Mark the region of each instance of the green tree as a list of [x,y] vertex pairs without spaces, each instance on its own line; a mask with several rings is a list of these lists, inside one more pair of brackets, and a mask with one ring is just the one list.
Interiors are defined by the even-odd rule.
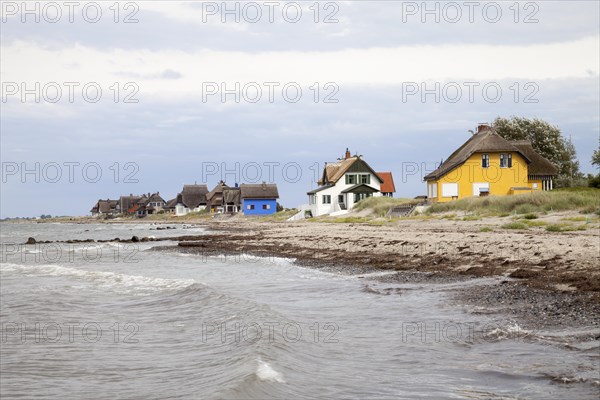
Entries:
[[566,139],[558,127],[554,126],[543,120],[535,118],[531,119],[514,116],[510,118],[497,117],[494,121],[493,125],[499,135],[508,140],[529,140],[536,151],[554,164],[558,169],[558,175],[556,181],[556,186],[572,186],[580,182],[583,177],[579,169],[579,163],[576,157],[576,151],[571,141]]
[[592,157],[591,163],[597,167],[598,168],[600,168],[600,148],[596,150],[594,150]]

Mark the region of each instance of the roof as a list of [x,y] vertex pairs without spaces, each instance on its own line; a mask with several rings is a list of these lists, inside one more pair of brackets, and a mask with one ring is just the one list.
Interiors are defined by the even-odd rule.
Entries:
[[206,194],[206,198],[208,201],[212,201],[213,197],[216,195],[222,194],[224,189],[229,187],[222,181],[221,181],[209,192]]
[[323,184],[335,183],[348,172],[371,172],[381,182],[382,180],[374,170],[359,156],[353,156],[330,163],[327,163],[324,168],[323,174],[321,179],[318,183],[322,185]]
[[227,204],[231,203],[238,204],[240,203],[240,188],[233,188],[227,187],[225,188],[224,188],[222,193],[223,199],[223,203]]
[[373,193],[378,192],[378,190],[366,184],[358,184],[348,188],[341,192],[342,193]]
[[123,212],[129,210],[133,205],[137,203],[137,201],[142,197],[140,196],[136,196],[130,195],[128,196],[121,196],[119,200],[120,205],[122,213]]
[[168,209],[175,208],[177,203],[177,197],[166,202],[166,205],[162,208]]
[[392,174],[391,172],[378,172],[377,174],[383,181],[380,187],[380,191],[383,193],[394,193],[395,191],[395,187],[393,179]]
[[334,184],[329,184],[327,185],[321,186],[306,193],[309,195],[314,194],[321,191],[335,186]]
[[425,176],[423,180],[433,180],[438,179],[442,176],[460,166],[470,158],[475,153],[498,152],[506,151],[507,152],[515,152],[521,154],[529,164],[531,161],[529,157],[507,140],[498,135],[494,129],[490,127],[485,127],[477,133],[473,135],[461,146],[454,152],[434,171]]
[[524,140],[519,141],[512,141],[511,143],[529,158],[531,162],[528,166],[528,175],[558,175],[558,168],[549,161],[534,150],[530,141]]
[[165,203],[165,200],[160,196],[159,192],[156,192],[149,197],[148,201],[149,203],[156,202],[161,202]]
[[208,191],[207,185],[195,185],[184,185],[182,192],[178,196],[176,201],[184,204],[187,208],[194,209],[201,205],[206,204]]
[[276,184],[271,184],[263,183],[261,184],[241,184],[240,186],[242,199],[275,199],[279,198],[278,189]]
[[90,212],[108,213],[115,210],[118,200],[112,200],[108,199],[106,200],[98,200],[98,202],[94,206]]

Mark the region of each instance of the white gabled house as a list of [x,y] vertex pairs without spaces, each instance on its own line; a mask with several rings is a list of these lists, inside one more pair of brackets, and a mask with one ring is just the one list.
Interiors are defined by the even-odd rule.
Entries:
[[381,189],[384,180],[359,155],[351,156],[347,148],[344,158],[325,165],[322,176],[318,183],[319,187],[308,192],[309,204],[301,206],[301,211],[293,219],[303,218],[307,214],[314,216],[329,215],[343,215],[353,208],[356,203],[365,198],[382,196]]

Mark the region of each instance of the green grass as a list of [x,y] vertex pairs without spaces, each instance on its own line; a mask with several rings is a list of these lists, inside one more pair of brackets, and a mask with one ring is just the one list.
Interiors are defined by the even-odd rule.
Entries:
[[549,224],[545,221],[533,220],[524,220],[522,222],[531,227],[534,227],[545,226]]
[[378,217],[382,217],[385,216],[391,207],[409,204],[415,204],[419,203],[419,200],[404,198],[376,197],[372,197],[359,201],[352,209],[356,211],[361,211],[367,209],[371,209],[373,214]]
[[574,225],[562,223],[560,224],[553,224],[549,225],[546,227],[546,231],[553,232],[579,231],[588,229],[585,225]]
[[488,226],[484,227],[481,227],[479,230],[479,232],[492,232],[493,230],[493,228]]
[[596,212],[600,206],[600,189],[588,188],[571,188],[567,190],[559,189],[553,191],[503,196],[472,197],[444,203],[437,203],[428,208],[427,213],[441,213],[461,211],[477,213],[488,216],[507,216],[511,214],[536,214],[552,211],[576,210],[588,213]]
[[512,223],[508,223],[501,226],[501,228],[506,229],[522,230],[526,230],[528,229],[528,225],[525,224],[520,222],[510,222]]

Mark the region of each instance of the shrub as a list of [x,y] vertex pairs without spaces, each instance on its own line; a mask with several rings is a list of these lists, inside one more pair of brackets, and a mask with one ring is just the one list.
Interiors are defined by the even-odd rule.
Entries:
[[525,230],[529,228],[528,227],[526,224],[519,222],[513,222],[502,225],[501,227],[505,229]]
[[525,219],[530,220],[536,219],[538,218],[537,214],[531,213],[527,214],[526,214],[521,218]]

